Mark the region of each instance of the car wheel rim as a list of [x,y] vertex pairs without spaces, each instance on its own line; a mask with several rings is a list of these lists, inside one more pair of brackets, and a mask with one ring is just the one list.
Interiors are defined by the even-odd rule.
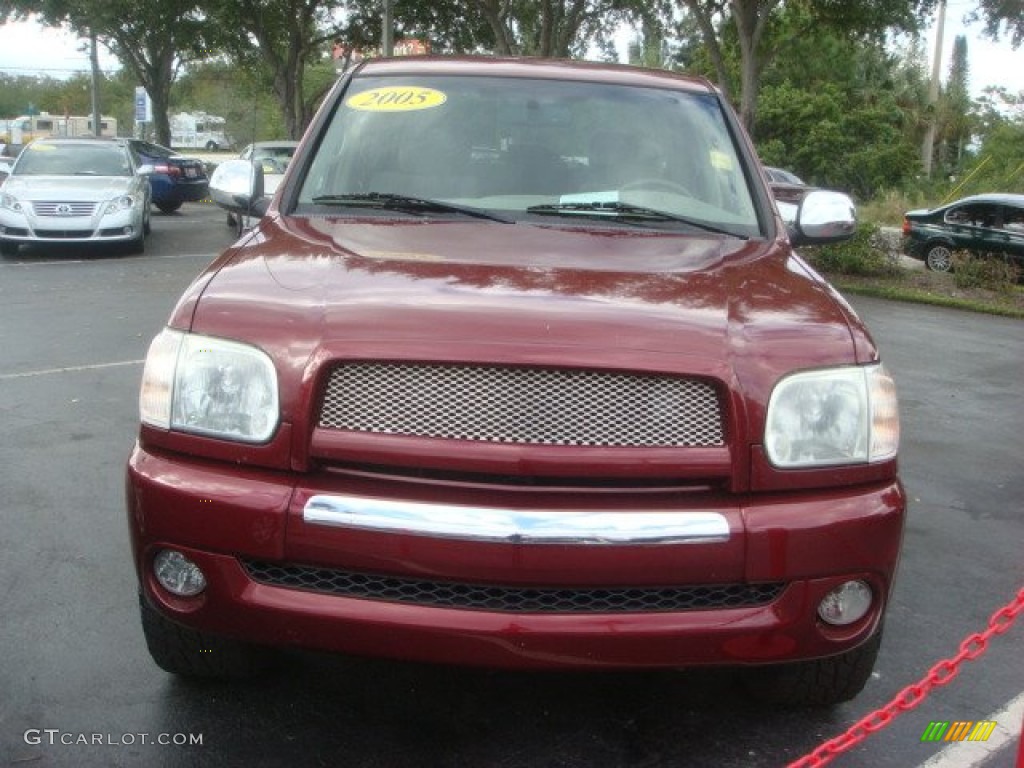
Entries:
[[927,266],[934,271],[948,271],[952,264],[951,252],[948,248],[940,246],[929,250],[927,258]]

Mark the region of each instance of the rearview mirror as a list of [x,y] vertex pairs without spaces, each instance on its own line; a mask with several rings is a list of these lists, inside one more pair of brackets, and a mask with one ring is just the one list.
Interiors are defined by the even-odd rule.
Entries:
[[262,166],[259,162],[254,163],[247,160],[235,159],[218,164],[211,176],[209,186],[211,197],[215,204],[235,214],[254,216],[261,216],[266,212],[270,199],[264,193],[264,174]]
[[792,245],[815,245],[836,242],[848,239],[855,233],[857,224],[855,205],[850,197],[842,193],[824,190],[814,190],[807,193],[796,207],[788,206],[784,212],[780,203],[780,213],[786,221]]

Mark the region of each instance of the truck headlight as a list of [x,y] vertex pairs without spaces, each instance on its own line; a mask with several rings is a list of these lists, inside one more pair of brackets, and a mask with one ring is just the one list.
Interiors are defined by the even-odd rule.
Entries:
[[899,437],[899,421],[894,383],[881,364],[860,367],[848,367],[801,372],[785,377],[775,386],[769,402],[765,435],[765,449],[770,462],[778,468],[795,468],[877,462],[893,458],[897,453]]
[[251,443],[266,442],[275,431],[280,417],[276,371],[268,355],[256,347],[228,340],[165,329],[152,342],[146,361],[140,396],[140,417],[143,422],[156,427]]

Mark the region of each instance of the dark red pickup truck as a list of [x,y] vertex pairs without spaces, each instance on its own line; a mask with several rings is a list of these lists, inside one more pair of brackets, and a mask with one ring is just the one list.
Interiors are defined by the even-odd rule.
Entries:
[[261,168],[232,160],[210,180],[215,199],[228,209],[262,217],[192,283],[149,350],[140,397],[141,431],[127,468],[127,505],[146,641],[159,666],[182,675],[232,677],[258,671],[274,647],[298,647],[444,663],[533,667],[657,667],[749,664],[752,692],[778,702],[828,704],[856,696],[871,674],[900,549],[906,500],[897,475],[898,419],[895,392],[871,338],[848,304],[794,252],[793,246],[848,238],[856,225],[852,203],[843,195],[814,189],[803,198],[789,231],[778,213],[749,140],[720,93],[706,81],[636,68],[566,62],[460,58],[369,60],[344,73],[319,111],[273,199],[262,196]]

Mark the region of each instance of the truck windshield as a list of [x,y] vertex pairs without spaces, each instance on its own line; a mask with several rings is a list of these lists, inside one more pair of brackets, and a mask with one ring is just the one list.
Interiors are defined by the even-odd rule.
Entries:
[[315,213],[325,208],[324,201],[335,201],[326,214],[343,215],[345,198],[375,194],[412,197],[493,211],[519,219],[602,219],[609,222],[639,208],[666,213],[661,222],[703,222],[709,230],[749,237],[758,235],[758,222],[736,148],[716,97],[711,94],[590,82],[455,76],[354,78],[336,108],[299,192],[296,213]]

